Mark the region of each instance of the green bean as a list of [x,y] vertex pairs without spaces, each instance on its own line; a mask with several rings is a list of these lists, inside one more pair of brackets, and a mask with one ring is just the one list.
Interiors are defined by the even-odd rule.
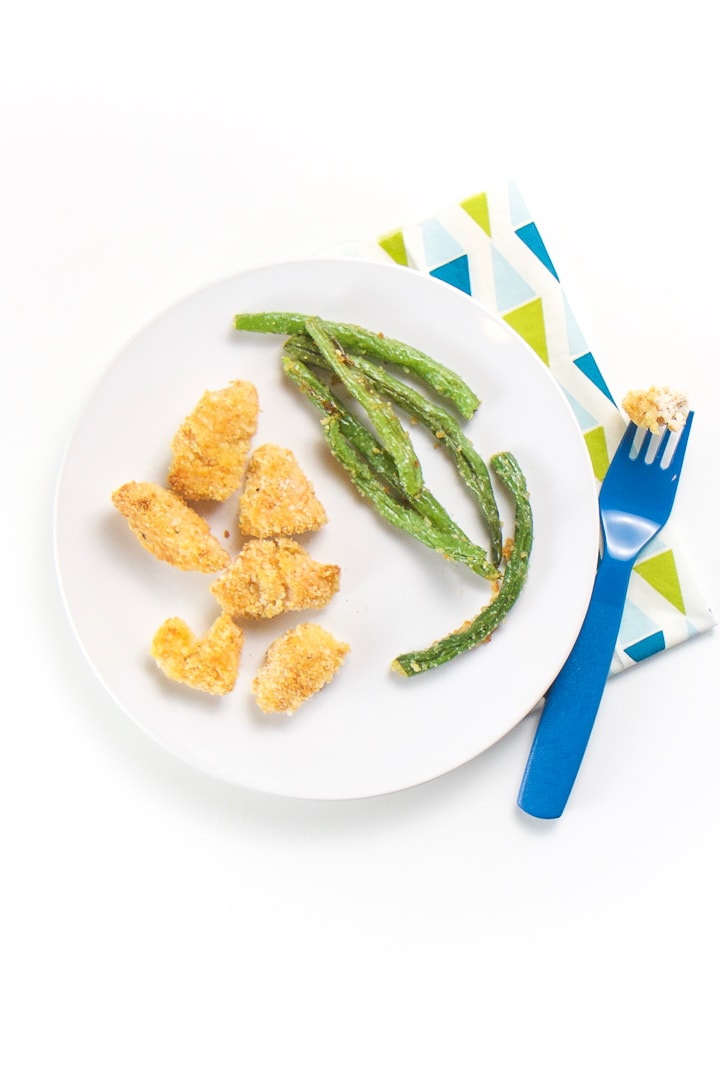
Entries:
[[423,650],[402,654],[393,661],[392,668],[402,674],[412,676],[443,664],[472,648],[486,641],[499,626],[515,603],[526,581],[533,538],[533,519],[525,479],[514,456],[508,452],[502,452],[491,457],[491,465],[512,496],[515,504],[515,528],[511,551],[507,560],[502,583],[495,597],[472,621]]
[[332,453],[344,468],[361,495],[368,499],[383,518],[394,527],[409,534],[426,546],[451,560],[465,565],[482,576],[488,571],[488,564],[481,551],[472,544],[463,543],[461,539],[438,528],[424,518],[411,506],[404,504],[394,497],[373,472],[368,464],[343,435],[336,419],[329,419],[321,428]]
[[[283,358],[284,371],[323,414],[321,429],[331,451],[358,490],[390,524],[495,583],[493,599],[470,621],[426,648],[397,656],[391,666],[408,677],[438,666],[488,640],[512,609],[526,583],[533,540],[533,518],[525,479],[516,458],[508,451],[493,455],[489,462],[514,502],[514,535],[503,548],[502,526],[487,465],[452,414],[372,361],[383,360],[420,379],[454,404],[461,416],[471,418],[480,401],[458,375],[411,347],[356,326],[293,313],[265,312],[235,315],[236,329],[288,335]],[[474,495],[489,532],[492,559],[465,535],[427,488],[410,437],[393,410],[395,404],[428,429],[453,460],[462,480]],[[342,383],[351,400],[365,409],[375,434],[365,426],[327,384],[309,371],[307,364],[330,372]]]
[[[453,416],[441,407],[434,404],[417,391],[378,366],[358,356],[351,355],[347,358],[368,379],[392,401],[399,405],[428,429],[452,458],[463,481],[477,499],[478,506],[489,531],[492,560],[495,565],[500,563],[502,544],[502,531],[497,504],[486,464]],[[328,366],[321,353],[312,347],[312,341],[306,336],[296,335],[289,338],[285,345],[286,351],[308,363]]]
[[[388,362],[412,373],[433,388],[438,394],[452,402],[462,417],[469,420],[480,405],[480,400],[468,384],[453,371],[426,354],[400,341],[377,334],[356,325],[323,320],[323,325],[330,335],[346,350]],[[236,313],[234,323],[236,329],[264,333],[277,333],[289,335],[304,332],[308,315],[284,312]]]
[[[313,375],[303,363],[286,354],[282,358],[283,370],[305,396],[323,413],[323,427],[331,420],[337,423],[340,433],[347,442],[366,459],[379,478],[395,488],[398,495],[403,496],[394,461],[365,426],[349,412],[342,401],[322,382]],[[499,577],[498,571],[490,562],[485,551],[469,539],[429,490],[424,486],[408,507],[419,515],[426,527],[446,534],[447,540],[442,546],[445,555],[453,551],[453,543],[468,554],[474,550],[472,569],[486,579],[494,580]],[[389,514],[393,514],[392,523],[404,529],[408,519],[398,517],[395,507],[385,507],[384,519],[390,520]],[[436,532],[428,532],[429,546],[438,547],[438,538]],[[366,481],[364,494],[369,498],[378,491],[375,486],[370,490]],[[416,534],[421,525],[412,518]]]
[[[283,370],[308,399],[327,417],[336,418],[344,436],[368,461],[379,477],[396,488],[397,493],[403,495],[394,461],[368,428],[352,415],[342,401],[300,361],[286,352],[282,358]],[[411,503],[417,511],[437,526],[461,535],[461,531],[449,515],[423,483],[423,487]]]
[[356,365],[349,363],[346,355],[341,346],[335,341],[319,319],[312,317],[306,321],[305,329],[317,346],[324,360],[350,393],[366,411],[384,446],[394,460],[403,490],[410,497],[417,495],[423,486],[422,473],[415,449],[407,432],[398,419],[391,404],[379,396],[370,380],[360,372]]

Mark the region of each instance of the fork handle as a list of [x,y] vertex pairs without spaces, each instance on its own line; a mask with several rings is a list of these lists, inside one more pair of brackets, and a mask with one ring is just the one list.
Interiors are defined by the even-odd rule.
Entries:
[[545,701],[519,791],[518,806],[533,817],[548,819],[561,817],[579,770],[604,691],[618,635],[633,562],[619,561],[606,554],[599,565],[587,613],[577,640],[563,667],[547,692]]

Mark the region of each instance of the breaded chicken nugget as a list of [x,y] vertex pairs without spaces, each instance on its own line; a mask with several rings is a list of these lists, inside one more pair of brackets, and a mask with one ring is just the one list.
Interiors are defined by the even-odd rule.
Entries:
[[130,528],[145,548],[157,558],[180,569],[210,573],[226,568],[232,558],[213,535],[207,522],[172,492],[153,482],[128,482],[112,493],[112,503],[128,521]]
[[245,487],[240,498],[239,511],[239,525],[242,536],[264,538],[279,535],[289,536],[317,530],[327,522],[327,514],[316,496],[312,485],[300,467],[291,450],[269,443],[257,448],[251,456],[248,465]]
[[304,623],[289,631],[270,645],[263,663],[252,684],[252,689],[259,707],[264,713],[285,713],[291,715],[307,700],[329,682],[343,663],[350,646],[338,641],[319,624]]
[[229,568],[210,584],[210,590],[224,610],[235,616],[254,618],[269,618],[286,611],[324,607],[339,588],[340,566],[319,563],[295,540],[281,537],[273,539],[249,540]]
[[235,686],[244,637],[242,629],[235,624],[230,616],[224,613],[217,618],[204,636],[196,637],[181,618],[169,618],[157,631],[151,644],[151,653],[163,673],[172,680],[214,695],[224,695],[230,692]]
[[685,425],[689,411],[689,403],[686,396],[670,387],[653,385],[649,389],[628,391],[621,404],[631,421],[639,427],[645,427],[655,434],[659,433],[660,429],[666,425],[671,431],[678,431]]
[[255,386],[248,381],[235,380],[222,390],[205,391],[195,407],[178,428],[171,445],[173,456],[168,476],[169,486],[184,499],[223,501],[240,487],[250,446],[250,440],[257,430],[258,398]]

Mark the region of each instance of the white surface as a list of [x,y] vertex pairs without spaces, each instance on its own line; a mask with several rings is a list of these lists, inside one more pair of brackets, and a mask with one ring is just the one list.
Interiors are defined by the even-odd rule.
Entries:
[[524,820],[513,804],[533,730],[528,721],[466,767],[412,791],[355,803],[322,804],[248,794],[198,774],[156,746],[108,700],[69,633],[52,566],[51,505],[61,453],[96,381],[137,329],[186,293],[256,264],[299,257],[417,219],[512,174],[533,211],[581,325],[613,390],[663,379],[686,388],[698,411],[676,510],[715,610],[719,598],[717,473],[719,174],[715,136],[718,88],[713,9],[694,0],[681,6],[605,4],[593,11],[562,3],[417,8],[369,0],[346,31],[330,4],[182,7],[130,0],[109,22],[104,8],[71,1],[13,6],[0,41],[2,93],[2,426],[5,510],[2,650],[6,691],[1,765],[3,904],[1,978],[7,989],[0,1054],[3,1075],[24,1080],[71,1071],[74,1078],[333,1078],[632,1078],[660,1073],[706,1080],[717,1076],[719,672],[718,633],[690,642],[613,680],[566,817],[551,825]]
[[[598,516],[595,482],[579,426],[558,384],[524,342],[499,319],[453,287],[405,268],[354,261],[312,259],[257,268],[202,289],[161,315],[133,339],[104,375],[74,433],[61,472],[56,508],[56,553],[63,595],[84,653],[114,700],[152,737],[183,760],[223,780],[266,793],[307,798],[361,798],[396,791],[430,780],[472,759],[510,731],[540,700],[570,652],[584,616],[597,562]],[[417,679],[407,679],[390,671],[391,660],[405,651],[426,646],[472,617],[492,599],[492,585],[399,534],[362,503],[324,445],[318,415],[281,373],[282,336],[240,335],[231,328],[235,312],[300,311],[376,329],[442,361],[482,394],[482,406],[463,429],[487,462],[499,451],[511,451],[522,466],[531,496],[535,536],[527,585],[490,645]],[[244,645],[235,691],[220,699],[168,683],[147,655],[156,629],[170,616],[180,616],[200,635],[220,612],[204,574],[182,573],[145,552],[110,503],[110,493],[130,479],[166,484],[172,434],[206,389],[219,390],[236,377],[256,386],[260,410],[253,448],[270,442],[290,448],[312,481],[329,517],[325,528],[301,540],[315,560],[340,565],[342,587],[327,607],[244,624]],[[294,717],[262,717],[250,687],[270,643],[306,619],[320,623],[351,650],[334,682]],[[412,433],[425,481],[470,536],[489,549],[487,532],[452,463],[420,429]],[[202,511],[231,556],[239,551],[236,496]],[[514,510],[498,480],[493,481],[501,516],[510,537]]]

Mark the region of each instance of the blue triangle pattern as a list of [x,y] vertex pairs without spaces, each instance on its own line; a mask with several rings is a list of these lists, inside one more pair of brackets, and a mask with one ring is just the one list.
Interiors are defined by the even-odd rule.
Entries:
[[588,346],[585,338],[577,322],[564,294],[563,297],[569,353],[571,357],[578,357],[588,352]]
[[665,649],[665,637],[662,631],[657,632],[628,647],[624,651],[632,660],[637,662],[646,658]]
[[667,551],[668,547],[660,534],[649,541],[643,549],[636,565],[640,565],[644,562]]
[[515,230],[518,237],[537,257],[559,282],[559,278],[535,223],[531,221],[527,224]]
[[464,254],[458,258],[444,264],[430,271],[430,275],[456,287],[467,294],[472,295],[469,270],[468,256]]
[[614,404],[616,404],[592,354],[588,352],[574,361],[575,364],[584,375]]
[[619,638],[623,642],[635,642],[652,637],[658,631],[658,624],[648,616],[648,614],[631,601],[626,598],[623,614]]
[[493,245],[492,252],[492,260],[495,283],[497,308],[500,313],[511,310],[533,299],[536,295],[534,291],[529,285],[497,249]]
[[427,266],[431,267],[446,263],[462,254],[463,249],[459,242],[435,218],[422,223],[421,228]]
[[586,409],[566,390],[564,390],[565,395],[573,411],[582,431],[587,431],[597,427],[598,423],[597,419]]
[[523,225],[531,220],[531,216],[522,196],[515,184],[511,182],[507,188],[510,213],[513,228]]

